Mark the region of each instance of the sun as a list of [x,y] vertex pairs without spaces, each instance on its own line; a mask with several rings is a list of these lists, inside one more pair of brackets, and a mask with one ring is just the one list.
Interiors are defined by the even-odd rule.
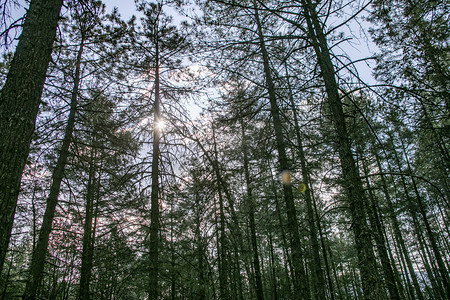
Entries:
[[155,128],[159,130],[159,131],[163,131],[166,127],[166,125],[164,121],[165,120],[160,120],[156,122]]

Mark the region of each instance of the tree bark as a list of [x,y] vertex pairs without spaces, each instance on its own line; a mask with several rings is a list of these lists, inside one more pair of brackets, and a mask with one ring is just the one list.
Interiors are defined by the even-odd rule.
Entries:
[[[94,207],[95,189],[99,188],[96,184],[96,177],[97,167],[96,163],[97,150],[95,146],[95,142],[93,144],[91,148],[91,155],[89,165],[89,175],[86,193],[85,219],[84,221],[83,244],[81,258],[80,285],[79,285],[78,300],[90,300],[90,280],[92,272],[93,258],[93,242],[94,238],[93,233]],[[96,133],[94,129],[94,134],[93,141],[94,141]]]
[[[291,184],[286,182],[283,186],[284,198],[286,206],[287,222],[287,227],[290,235],[289,238],[294,270],[293,271],[294,295],[295,299],[310,299],[310,292],[307,277],[304,266],[302,249],[300,235],[298,230],[299,226],[295,207],[293,189]],[[255,18],[257,25],[257,31],[260,49],[263,60],[264,69],[264,73],[266,81],[266,87],[269,94],[270,106],[270,110],[275,133],[276,145],[278,153],[279,171],[292,172],[288,159],[286,151],[286,144],[284,139],[279,109],[276,97],[275,88],[270,67],[269,59],[262,30],[262,27],[256,2],[254,0]]]
[[249,164],[248,151],[247,141],[245,133],[244,123],[241,119],[242,144],[244,169],[244,173],[246,182],[247,192],[247,205],[249,222],[250,232],[250,237],[253,253],[253,262],[255,275],[256,291],[256,300],[264,300],[263,286],[262,281],[261,271],[259,259],[259,254],[257,244],[256,230],[255,217],[255,201],[253,197],[252,188],[252,184],[250,178]]
[[[310,174],[306,162],[306,158],[303,146],[302,136],[301,136],[297,112],[295,105],[290,82],[287,70],[287,65],[285,60],[286,79],[288,87],[289,98],[294,120],[295,131],[297,142],[298,157],[300,161],[301,171],[303,182],[306,188],[304,194],[311,244],[311,253],[313,258],[311,261],[311,270],[313,274],[312,279],[312,285],[314,293],[314,298],[318,300],[325,299],[325,293],[326,289],[324,276],[320,256],[320,249],[317,236],[316,224],[313,205],[313,201],[311,193]],[[334,296],[333,293],[331,293],[332,300]]]
[[328,47],[326,37],[321,26],[314,6],[310,0],[301,0],[303,8],[303,15],[307,22],[309,37],[315,51],[327,94],[327,101],[329,105],[337,137],[336,144],[341,163],[342,172],[344,179],[344,187],[346,191],[352,220],[352,227],[354,235],[358,259],[358,267],[360,271],[365,300],[374,299],[372,300],[384,299],[385,294],[380,284],[376,261],[372,244],[370,230],[367,223],[365,209],[364,210],[365,197],[362,182],[353,156],[341,100],[339,96],[339,92],[334,69]]
[[35,128],[35,123],[38,112],[43,87],[55,37],[59,15],[63,0],[32,0],[30,4],[19,41],[3,88],[0,95],[0,268],[2,270],[9,243],[20,186],[21,177],[29,152],[30,145]]
[[400,247],[400,251],[402,252],[406,262],[407,267],[415,289],[416,295],[419,300],[423,300],[424,298],[419,285],[416,274],[414,269],[402,235],[400,228],[400,224],[397,218],[393,204],[387,187],[387,183],[385,178],[378,153],[374,151],[375,156],[378,168],[381,173],[381,178],[380,176],[383,191],[386,201],[389,214],[394,232],[395,237]]
[[52,176],[52,183],[49,195],[47,199],[47,204],[39,234],[38,243],[33,251],[31,263],[29,270],[30,274],[26,283],[25,291],[23,299],[35,299],[38,286],[41,281],[41,276],[44,266],[51,231],[61,185],[67,160],[69,153],[69,148],[72,141],[72,135],[74,130],[77,107],[81,68],[81,61],[84,45],[84,37],[83,35],[77,54],[74,81],[74,85],[72,91],[69,115],[59,156],[54,170]]
[[158,128],[157,123],[162,121],[162,118],[160,108],[160,86],[159,51],[159,37],[155,36],[155,43],[156,50],[155,59],[155,84],[154,121],[153,141],[152,164],[152,171],[151,178],[152,182],[151,187],[151,217],[150,232],[149,253],[150,257],[149,276],[149,300],[157,300],[159,291],[158,290],[159,256],[159,221],[160,217],[159,198],[159,166],[160,146],[161,130]]

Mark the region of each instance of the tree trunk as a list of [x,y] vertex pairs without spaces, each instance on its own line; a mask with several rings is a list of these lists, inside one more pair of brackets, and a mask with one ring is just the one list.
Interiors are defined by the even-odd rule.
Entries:
[[250,232],[250,237],[253,253],[253,262],[255,275],[256,291],[256,300],[264,300],[263,288],[258,248],[257,245],[256,229],[255,218],[255,201],[253,197],[252,188],[252,184],[250,178],[249,163],[247,142],[245,132],[244,123],[241,119],[242,143],[244,166],[244,171],[246,183],[247,191],[247,205],[249,222]]
[[337,137],[336,144],[341,163],[342,172],[344,179],[344,187],[346,191],[352,220],[352,227],[354,235],[358,259],[358,267],[360,271],[364,294],[365,299],[384,299],[385,295],[380,283],[371,237],[370,230],[367,223],[365,209],[364,210],[365,197],[362,182],[351,150],[351,146],[347,129],[341,100],[339,96],[338,87],[335,76],[334,67],[332,63],[325,35],[314,7],[310,0],[301,0],[303,8],[303,14],[307,22],[309,37],[315,51],[328,98],[327,101],[330,108],[333,121]]
[[162,121],[162,118],[160,108],[160,81],[159,58],[159,37],[156,35],[155,42],[156,51],[155,58],[155,84],[154,121],[153,142],[152,165],[152,171],[151,178],[152,182],[151,187],[151,218],[150,231],[149,254],[150,258],[149,275],[149,300],[157,300],[158,296],[159,250],[159,221],[160,217],[159,198],[159,169],[160,143],[161,131],[157,124]]
[[0,93],[0,268],[2,270],[9,243],[20,186],[21,177],[29,152],[30,145],[35,128],[35,123],[38,112],[43,87],[55,37],[59,15],[63,0],[32,0],[26,16],[22,31],[6,80],[5,84]]
[[64,171],[69,153],[69,148],[72,141],[72,136],[75,124],[80,77],[81,61],[84,45],[84,35],[82,38],[77,55],[74,82],[74,86],[72,91],[69,115],[59,156],[54,170],[52,176],[52,184],[50,188],[50,193],[47,199],[47,204],[39,234],[38,243],[33,251],[31,263],[29,270],[30,274],[26,283],[25,291],[23,299],[35,299],[38,286],[42,279],[41,277],[44,266],[51,231],[61,185],[62,180],[64,175]]
[[197,246],[196,252],[198,263],[198,295],[199,293],[198,300],[206,300],[206,280],[204,272],[205,265],[204,262],[204,250],[201,233],[201,215],[200,208],[201,210],[200,197],[199,190],[198,189],[199,183],[195,173],[193,174],[194,186],[194,194],[196,207],[195,208],[196,219],[195,226],[195,230],[196,248]]
[[311,193],[310,174],[306,162],[306,157],[304,151],[302,138],[299,125],[297,111],[295,105],[288,73],[287,72],[287,64],[285,60],[284,65],[286,73],[286,79],[288,87],[289,98],[294,120],[295,132],[298,144],[297,147],[303,181],[306,188],[304,192],[304,197],[305,199],[311,244],[311,250],[313,259],[311,261],[312,281],[312,285],[314,293],[314,298],[318,300],[325,299],[325,293],[326,289],[324,275],[321,263],[319,245],[317,235],[316,223],[314,214],[313,201]]
[[[286,206],[287,222],[287,226],[289,234],[290,248],[292,253],[293,271],[294,295],[295,299],[310,299],[310,292],[307,277],[304,267],[300,235],[298,230],[299,226],[297,218],[292,185],[288,182],[284,182],[283,187],[284,197]],[[292,171],[288,159],[286,151],[286,144],[284,139],[279,109],[276,97],[275,88],[270,67],[269,59],[265,44],[262,27],[256,2],[254,0],[255,18],[257,25],[257,32],[259,40],[259,44],[264,66],[264,73],[266,81],[266,87],[269,94],[270,108],[275,134],[276,142],[276,148],[278,152],[279,172],[288,172],[288,174]]]
[[[386,242],[384,236],[383,230],[380,219],[378,215],[378,206],[369,181],[369,178],[366,176],[366,183],[369,195],[368,211],[370,223],[371,227],[373,231],[373,235],[376,245],[378,251],[378,255],[381,262],[382,269],[384,276],[386,285],[388,289],[389,293],[391,299],[400,300],[400,295],[399,291],[397,287],[397,281],[391,264],[386,246]],[[369,172],[366,161],[363,158],[363,151],[360,145],[357,146],[359,154],[361,157],[361,162],[365,175],[369,174]]]
[[[449,274],[447,270],[437,243],[435,233],[431,227],[430,223],[427,216],[426,208],[423,202],[422,197],[419,192],[416,181],[416,180],[412,175],[411,180],[416,197],[419,210],[423,220],[425,227],[431,246],[438,268],[440,276],[440,283],[443,287],[445,295],[444,298],[450,298],[450,293]],[[402,140],[401,141],[402,147],[407,164],[407,169],[409,174],[412,174],[412,170],[411,166],[405,146]]]
[[219,281],[220,299],[228,300],[230,296],[229,293],[229,267],[228,263],[227,250],[228,246],[225,228],[225,221],[224,204],[222,192],[221,175],[218,166],[218,158],[216,141],[214,128],[213,127],[214,159],[212,162],[213,168],[215,173],[218,192],[220,226],[218,234],[218,253]]
[[400,247],[400,251],[402,252],[406,262],[407,267],[415,289],[416,295],[419,300],[424,300],[417,278],[416,274],[414,269],[408,252],[400,229],[400,225],[389,193],[386,180],[383,171],[378,153],[375,150],[375,156],[378,168],[381,174],[381,181],[383,193],[385,197],[389,214],[394,232],[394,235]]
[[[93,258],[93,231],[94,209],[95,188],[99,188],[96,184],[96,170],[97,166],[96,163],[97,150],[94,145],[93,141],[91,149],[91,155],[89,165],[89,176],[86,191],[86,200],[84,225],[82,254],[81,257],[81,261],[80,282],[79,287],[78,300],[90,300],[90,280],[92,272]],[[95,129],[93,140],[95,142]]]
[[277,273],[275,268],[275,264],[274,251],[271,230],[268,230],[269,245],[270,257],[270,263],[272,278],[272,289],[271,293],[272,297],[272,300],[277,300],[279,299],[278,294],[278,290],[277,277],[278,279]]

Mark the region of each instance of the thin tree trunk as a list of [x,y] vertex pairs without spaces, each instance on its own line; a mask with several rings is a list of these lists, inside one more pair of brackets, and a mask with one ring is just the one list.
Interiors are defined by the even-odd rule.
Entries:
[[91,149],[91,154],[89,164],[89,174],[86,192],[86,197],[85,216],[83,229],[83,244],[81,258],[80,285],[79,285],[78,300],[90,300],[90,280],[92,272],[93,258],[93,231],[94,209],[95,191],[97,187],[96,182],[97,165],[96,164],[97,149],[95,147],[95,136],[96,132],[94,128],[93,146]]
[[218,240],[219,271],[219,281],[220,295],[221,299],[228,300],[230,296],[229,291],[229,272],[227,254],[227,239],[225,229],[225,221],[224,204],[222,192],[222,188],[220,171],[218,167],[218,156],[215,135],[214,126],[213,128],[213,137],[214,159],[212,164],[216,176],[216,180],[218,192],[220,225],[220,232]]
[[358,267],[360,272],[365,299],[374,299],[372,300],[384,299],[385,295],[380,283],[370,232],[366,219],[366,214],[364,209],[365,197],[361,179],[352,153],[341,100],[339,96],[338,87],[335,76],[335,73],[328,47],[326,37],[321,26],[314,6],[310,0],[301,0],[303,8],[303,14],[307,22],[309,37],[315,51],[328,98],[327,99],[331,112],[337,136],[336,142],[341,164],[343,177],[352,220],[352,227],[354,235],[358,259]]
[[15,53],[4,85],[0,94],[0,271],[3,266],[10,239],[20,187],[21,178],[29,152],[30,145],[35,128],[35,123],[40,104],[40,100],[48,66],[51,56],[62,0],[32,0],[29,7]]
[[200,195],[198,189],[199,183],[195,173],[193,174],[194,186],[194,195],[195,199],[196,207],[195,206],[196,212],[195,235],[197,243],[197,247],[196,252],[198,263],[198,283],[199,292],[198,290],[199,295],[198,300],[206,300],[206,286],[204,270],[204,253],[201,232],[201,214],[200,210],[201,206],[200,201]]
[[375,156],[378,168],[381,173],[380,177],[382,186],[383,193],[385,197],[389,214],[394,232],[395,237],[400,247],[400,251],[402,252],[405,259],[409,274],[413,282],[416,294],[419,300],[424,300],[417,278],[416,274],[414,269],[408,252],[400,229],[400,225],[389,193],[386,180],[384,175],[379,156],[377,151],[374,151]]
[[[389,258],[384,237],[381,221],[378,216],[378,210],[375,197],[369,181],[369,178],[366,176],[366,183],[369,195],[368,211],[370,223],[373,230],[373,234],[378,252],[379,258],[381,262],[382,270],[384,274],[385,280],[389,293],[391,299],[401,300],[399,291],[397,287],[397,281]],[[362,158],[361,162],[365,175],[370,174],[365,160]],[[362,157],[363,153],[361,148],[358,144],[357,148],[360,156]]]
[[[288,182],[283,184],[284,199],[286,207],[287,221],[287,225],[289,236],[290,247],[292,255],[293,267],[294,299],[310,299],[310,293],[308,281],[303,262],[303,256],[300,235],[298,230],[299,226],[297,218],[292,185]],[[289,163],[286,151],[286,144],[284,139],[279,109],[276,97],[275,88],[270,68],[269,57],[266,48],[257,6],[256,1],[253,3],[255,11],[254,14],[257,26],[260,50],[263,59],[264,69],[264,73],[266,81],[266,86],[269,96],[272,120],[275,132],[276,146],[278,152],[279,172],[291,172],[292,169]]]
[[[418,190],[415,178],[411,177],[413,188],[415,193],[420,214],[421,214],[429,240],[431,244],[431,248],[438,266],[440,280],[446,295],[443,297],[449,298],[450,296],[449,274],[446,268],[440,251],[437,243],[434,231],[432,229],[428,219],[426,209],[421,196]],[[405,146],[401,139],[401,143],[407,165],[408,173],[412,175],[412,170],[411,166]]]
[[64,172],[69,154],[69,148],[72,141],[72,136],[75,124],[75,120],[77,108],[79,85],[80,84],[81,62],[84,46],[84,35],[82,35],[81,43],[78,50],[75,67],[74,85],[72,91],[69,115],[65,130],[64,136],[58,159],[52,175],[52,182],[41,227],[39,231],[39,236],[37,244],[33,251],[31,263],[29,269],[29,276],[27,280],[23,299],[35,299],[38,286],[42,279],[42,272],[44,268],[45,260],[47,254],[50,234],[60,191],[61,183],[64,176]]
[[9,282],[11,276],[11,272],[14,259],[14,251],[13,254],[12,253],[11,258],[8,264],[8,267],[7,272],[3,280],[3,276],[2,279],[1,284],[4,285],[0,287],[2,287],[2,295],[1,300],[5,300],[6,298]]
[[159,222],[160,217],[159,196],[159,164],[161,131],[157,124],[162,121],[160,106],[160,86],[159,51],[159,37],[155,36],[155,47],[156,51],[155,58],[155,80],[154,84],[155,88],[154,115],[153,145],[152,160],[152,171],[151,178],[152,182],[151,187],[151,219],[150,230],[149,253],[150,260],[149,271],[149,300],[157,300],[159,293],[158,285],[159,267],[159,236],[160,226]]
[[278,294],[277,273],[275,267],[275,263],[274,252],[272,236],[270,229],[268,233],[269,242],[270,260],[270,264],[272,275],[272,300],[277,300],[279,299]]
[[294,120],[295,131],[298,144],[297,147],[300,162],[302,178],[303,178],[303,183],[306,187],[304,192],[307,214],[311,244],[311,250],[313,259],[311,260],[312,280],[312,285],[314,292],[314,299],[321,300],[325,298],[325,293],[326,289],[324,276],[320,256],[320,249],[317,237],[317,231],[311,192],[310,175],[306,162],[306,158],[303,146],[303,141],[300,130],[297,112],[295,105],[288,73],[287,72],[287,64],[285,60],[284,64],[286,75],[286,79],[288,87],[289,98]]
[[[293,268],[292,258],[288,250],[288,244],[284,227],[284,221],[282,217],[280,203],[275,182],[275,180],[271,174],[271,187],[274,195],[275,209],[275,213],[276,213],[280,229],[282,244],[283,253],[285,258],[284,261],[284,267],[287,278],[293,278],[293,272],[294,266]],[[292,287],[293,287],[292,280],[288,280],[288,290],[289,294],[288,295],[291,299],[293,294]]]
[[244,171],[246,183],[247,191],[247,205],[249,222],[250,230],[250,237],[253,253],[253,263],[255,272],[256,290],[256,300],[264,300],[263,288],[258,248],[257,245],[256,229],[255,218],[255,201],[253,197],[252,188],[252,184],[250,179],[249,162],[248,154],[247,139],[245,133],[244,123],[241,119],[242,143],[244,166]]

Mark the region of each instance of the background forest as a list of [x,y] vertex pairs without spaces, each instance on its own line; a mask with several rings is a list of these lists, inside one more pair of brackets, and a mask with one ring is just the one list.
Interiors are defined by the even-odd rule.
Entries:
[[1,0],[0,123],[0,299],[196,299],[260,299],[342,299],[450,299],[450,101],[449,0],[238,0],[135,0],[135,16],[127,20],[98,0]]

